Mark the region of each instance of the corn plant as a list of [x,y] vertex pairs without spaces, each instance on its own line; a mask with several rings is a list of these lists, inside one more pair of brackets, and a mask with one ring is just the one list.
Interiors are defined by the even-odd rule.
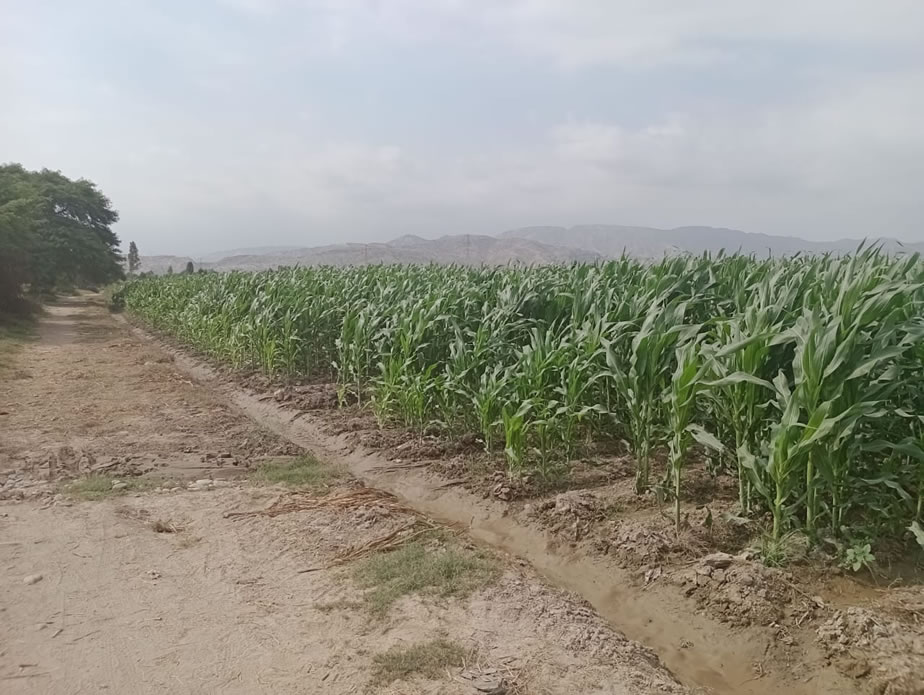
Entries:
[[[743,279],[740,285],[741,296],[735,298],[740,308],[732,318],[716,322],[713,329],[712,381],[709,391],[720,433],[729,430],[734,442],[741,513],[746,515],[750,512],[751,484],[738,451],[756,451],[767,435],[771,393],[773,389],[770,381],[783,365],[787,346],[795,340],[788,330],[787,311],[799,299],[800,285],[791,278],[787,266],[772,272],[761,272]],[[761,271],[772,270],[762,265]]]
[[917,254],[893,257],[863,246],[851,255],[759,260],[741,255],[676,256],[647,264],[626,256],[594,265],[488,268],[416,266],[317,267],[133,279],[119,291],[127,312],[214,359],[288,380],[317,379],[336,385],[341,402],[373,407],[383,426],[396,422],[422,430],[437,421],[445,433],[478,432],[489,452],[501,441],[510,472],[536,471],[547,477],[563,473],[584,443],[625,439],[636,461],[636,488],[648,489],[653,451],[666,446],[677,519],[680,484],[694,441],[715,445],[707,430],[726,446],[730,474],[737,477],[741,510],[753,517],[769,511],[776,539],[798,527],[814,539],[905,535],[908,528],[921,528],[924,499],[924,263]]
[[515,410],[505,405],[502,410],[502,422],[505,441],[505,447],[504,452],[511,472],[519,473],[523,468],[526,445],[526,417],[532,408],[532,400],[526,400]]
[[689,340],[676,349],[676,366],[667,398],[668,404],[669,444],[669,471],[674,483],[675,530],[679,536],[681,528],[681,485],[682,471],[690,446],[693,441],[716,451],[722,451],[723,445],[700,425],[693,422],[696,411],[696,401],[698,396],[708,385],[707,379],[711,366],[700,341]]
[[677,342],[688,338],[698,331],[699,326],[684,324],[686,302],[656,300],[651,303],[637,329],[629,324],[617,325],[616,340],[631,334],[627,349],[620,355],[615,348],[616,341],[607,341],[606,358],[609,369],[608,376],[627,416],[627,426],[632,452],[636,459],[636,489],[640,494],[648,489],[651,451],[658,437],[657,431],[663,422],[662,405],[664,395],[668,387],[674,355],[673,348]]

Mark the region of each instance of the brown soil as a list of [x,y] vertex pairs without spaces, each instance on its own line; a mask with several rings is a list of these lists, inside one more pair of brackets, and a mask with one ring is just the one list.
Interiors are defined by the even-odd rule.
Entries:
[[[750,549],[759,541],[762,521],[735,517],[736,486],[732,478],[711,475],[703,465],[691,466],[684,479],[683,531],[678,537],[666,510],[653,495],[635,495],[632,462],[615,443],[605,444],[593,457],[572,463],[571,475],[552,484],[530,477],[511,479],[504,471],[502,455],[487,455],[474,435],[452,438],[436,432],[420,434],[400,427],[381,429],[370,412],[356,405],[336,409],[334,397],[312,398],[309,405],[299,405],[297,397],[276,398],[279,389],[266,379],[244,382],[225,371],[220,376],[197,360],[175,353],[183,370],[218,387],[253,417],[290,439],[339,459],[366,480],[385,487],[436,517],[467,525],[472,536],[527,559],[552,580],[587,597],[596,609],[632,638],[652,647],[685,684],[722,693],[831,692],[919,693],[924,665],[919,646],[924,627],[921,611],[892,615],[883,596],[899,595],[895,591],[878,592],[841,574],[827,558],[802,554],[787,571],[765,567]],[[870,611],[890,627],[890,641],[861,636],[862,631],[844,617],[846,610]],[[917,602],[924,601],[924,588],[918,585],[903,590]],[[332,385],[312,384],[308,393],[336,393]],[[879,663],[878,668],[858,668],[855,663]],[[889,649],[902,651],[901,657],[886,658]],[[836,640],[823,626],[835,625]],[[656,461],[653,479],[662,475]]]
[[18,375],[0,383],[3,400],[3,436],[0,442],[0,470],[26,471],[34,478],[59,478],[95,472],[119,475],[157,474],[169,478],[228,477],[260,456],[297,453],[300,449],[254,425],[175,368],[172,356],[138,339],[116,325],[103,307],[85,299],[49,307],[39,326],[39,338],[17,356]]
[[817,639],[840,670],[853,678],[869,680],[872,692],[878,695],[924,695],[924,594],[919,590],[899,589],[887,592],[864,607],[850,607],[837,610],[817,630]]
[[[38,339],[16,355],[16,377],[0,380],[0,493],[0,691],[7,693],[343,693],[366,692],[477,694],[473,682],[505,682],[508,693],[686,693],[651,651],[623,636],[581,599],[551,587],[526,566],[497,557],[503,569],[499,581],[464,599],[404,598],[383,618],[372,618],[361,605],[364,592],[353,582],[349,564],[306,573],[417,518],[417,512],[373,500],[352,506],[318,507],[273,516],[234,513],[267,509],[277,500],[303,499],[279,489],[253,486],[235,476],[264,456],[298,453],[301,449],[249,420],[223,393],[190,379],[168,354],[112,318],[94,298],[79,297],[49,308]],[[383,688],[370,684],[374,656],[390,648],[440,638],[453,640],[477,659],[434,680],[415,678]],[[91,472],[159,478],[154,489],[90,503],[61,495],[61,480]]]

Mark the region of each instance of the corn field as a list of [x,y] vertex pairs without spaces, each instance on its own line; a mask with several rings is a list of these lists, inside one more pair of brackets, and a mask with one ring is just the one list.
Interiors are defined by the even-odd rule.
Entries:
[[651,265],[627,257],[595,265],[491,268],[404,266],[294,268],[255,273],[179,275],[133,281],[120,291],[126,309],[149,325],[220,361],[284,378],[335,381],[342,402],[357,400],[372,409],[381,422],[397,421],[421,430],[438,425],[449,435],[476,432],[488,450],[504,456],[510,475],[559,476],[595,441],[624,441],[635,461],[637,491],[655,490],[674,501],[679,525],[684,466],[702,461],[737,478],[740,515],[765,518],[773,538],[799,530],[811,539],[908,538],[908,528],[920,535],[924,501],[924,262],[916,255],[896,258],[863,247],[854,255],[761,260],[735,255],[667,258]]

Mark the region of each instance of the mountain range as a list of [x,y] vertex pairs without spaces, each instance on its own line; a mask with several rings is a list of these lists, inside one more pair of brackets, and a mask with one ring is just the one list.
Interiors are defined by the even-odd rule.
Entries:
[[[350,243],[311,247],[261,247],[214,253],[199,259],[180,256],[141,256],[141,270],[164,274],[170,267],[180,273],[191,260],[197,269],[225,270],[259,270],[284,266],[334,265],[339,266],[372,263],[426,263],[482,265],[505,265],[509,263],[542,264],[596,261],[625,254],[646,259],[656,259],[668,255],[724,251],[764,256],[829,253],[842,254],[855,251],[863,241],[852,239],[824,242],[810,241],[798,238],[749,233],[732,229],[698,226],[679,227],[671,229],[610,225],[579,225],[568,228],[556,226],[536,226],[509,230],[496,236],[478,235],[449,235],[430,240],[409,234],[385,243]],[[924,242],[906,243],[887,237],[877,237],[866,242],[876,243],[889,253],[924,252]]]

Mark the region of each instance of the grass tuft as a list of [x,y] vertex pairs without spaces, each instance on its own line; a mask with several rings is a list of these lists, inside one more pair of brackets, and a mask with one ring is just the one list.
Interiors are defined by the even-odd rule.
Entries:
[[420,643],[407,646],[396,646],[374,657],[373,684],[386,685],[396,680],[406,679],[411,676],[419,675],[429,679],[437,679],[445,674],[446,669],[453,667],[463,667],[468,652],[459,645],[444,639],[438,639]]
[[438,547],[424,541],[415,541],[390,552],[373,555],[359,562],[354,568],[354,578],[361,587],[367,590],[365,598],[369,610],[376,616],[384,616],[395,602],[404,596],[417,593],[441,597],[466,597],[476,590],[496,580],[499,575],[499,568],[494,560],[484,552],[464,548],[448,543]]
[[[129,493],[147,490],[162,485],[162,481],[149,478],[116,478],[103,474],[93,474],[74,480],[64,485],[63,492],[85,500],[98,500]],[[118,480],[126,484],[125,488],[113,489],[113,480]]]
[[315,488],[328,486],[344,478],[344,473],[333,466],[323,463],[312,455],[306,454],[295,458],[289,457],[271,460],[260,465],[250,476],[251,482],[266,484],[281,484],[289,487],[308,488]]
[[776,540],[770,533],[762,534],[755,550],[762,561],[767,567],[778,568],[785,567],[800,558],[804,557],[808,549],[804,539],[793,532],[789,532]]

